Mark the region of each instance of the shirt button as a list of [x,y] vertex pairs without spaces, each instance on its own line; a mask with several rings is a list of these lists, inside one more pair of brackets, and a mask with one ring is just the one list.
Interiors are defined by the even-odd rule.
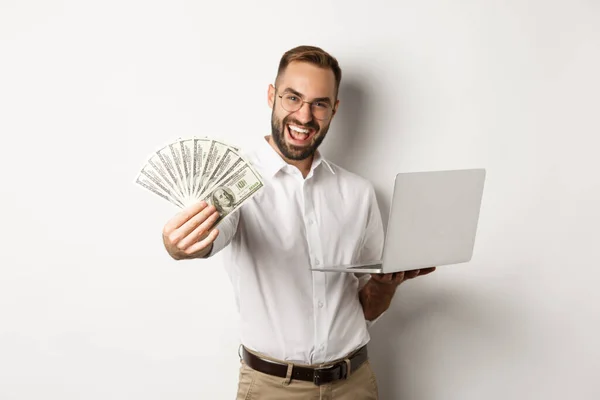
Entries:
[[323,307],[323,302],[319,301],[318,303],[318,307],[321,308]]
[[308,222],[309,225],[312,225],[313,224],[313,220],[311,219],[309,219]]
[[318,265],[316,266],[320,265],[320,262],[317,258],[317,260],[315,260],[315,265]]

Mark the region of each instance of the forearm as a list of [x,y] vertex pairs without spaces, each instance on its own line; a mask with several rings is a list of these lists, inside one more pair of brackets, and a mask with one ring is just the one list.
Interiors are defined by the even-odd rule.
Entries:
[[378,282],[371,278],[359,292],[359,299],[362,306],[365,319],[371,321],[375,319],[388,309],[390,305],[398,285],[394,283],[382,283]]

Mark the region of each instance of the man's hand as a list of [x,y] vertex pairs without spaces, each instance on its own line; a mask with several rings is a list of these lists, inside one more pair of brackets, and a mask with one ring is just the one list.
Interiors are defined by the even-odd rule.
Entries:
[[370,321],[374,320],[389,308],[397,287],[403,282],[410,279],[433,272],[437,268],[433,267],[424,269],[385,274],[371,274],[371,278],[359,292],[359,300],[362,306],[365,318]]
[[163,241],[166,249],[170,256],[176,260],[205,257],[212,249],[212,244],[218,235],[218,231],[215,227],[209,234],[208,232],[217,220],[219,215],[214,206],[207,206],[206,202],[203,201],[186,208],[172,218],[163,228]]
[[371,278],[377,282],[385,284],[398,285],[407,280],[412,279],[418,276],[426,275],[436,270],[436,267],[427,268],[418,270],[403,271],[395,273],[383,274],[371,274]]

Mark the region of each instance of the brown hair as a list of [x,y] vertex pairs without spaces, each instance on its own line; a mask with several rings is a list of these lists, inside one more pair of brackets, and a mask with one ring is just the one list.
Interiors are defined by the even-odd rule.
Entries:
[[337,96],[341,80],[342,73],[337,60],[327,52],[318,47],[302,45],[291,49],[284,53],[280,61],[276,79],[277,80],[291,62],[297,61],[300,62],[307,62],[323,68],[328,68],[332,70],[334,74],[336,83],[336,98]]

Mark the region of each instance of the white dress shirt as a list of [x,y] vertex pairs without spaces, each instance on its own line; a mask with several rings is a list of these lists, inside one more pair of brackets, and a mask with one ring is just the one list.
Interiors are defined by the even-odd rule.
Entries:
[[358,291],[366,281],[350,273],[312,272],[309,267],[323,265],[338,265],[379,260],[382,252],[384,235],[380,212],[372,183],[327,161],[317,152],[308,175],[305,179],[298,169],[286,163],[265,140],[261,140],[258,149],[247,157],[264,179],[265,186],[238,210],[224,219],[218,227],[220,232],[214,243],[211,256],[223,250],[225,265],[232,284],[240,319],[240,338],[243,345],[250,349],[280,360],[305,364],[319,364],[342,358],[369,341],[368,325],[359,300]]

